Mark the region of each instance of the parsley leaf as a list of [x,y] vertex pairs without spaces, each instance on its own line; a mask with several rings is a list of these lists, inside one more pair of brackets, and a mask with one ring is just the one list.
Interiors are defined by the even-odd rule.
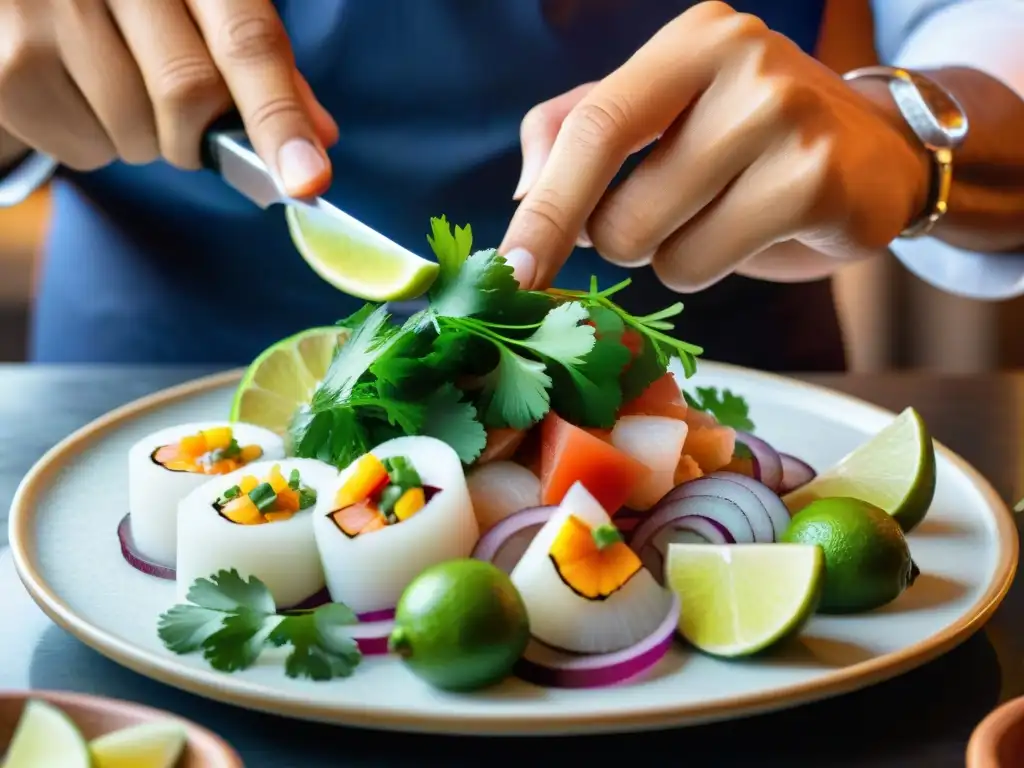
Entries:
[[251,576],[247,582],[234,569],[221,571],[207,579],[197,579],[188,592],[188,603],[174,606],[159,617],[157,634],[167,648],[178,655],[201,651],[206,661],[215,669],[226,672],[242,670],[253,665],[268,645],[280,646],[290,644],[294,647],[285,664],[285,672],[291,677],[305,676],[318,681],[348,676],[361,659],[356,642],[338,628],[358,622],[355,614],[344,604],[330,603],[313,610],[278,616],[270,591],[259,579]]
[[464,401],[462,393],[453,384],[447,384],[436,390],[426,403],[427,416],[422,429],[423,434],[443,441],[454,449],[464,464],[471,464],[484,450],[487,440],[486,430],[479,420],[476,409],[470,402]]
[[545,416],[551,405],[548,390],[552,383],[551,377],[546,373],[544,364],[524,358],[502,344],[499,348],[499,362],[495,369],[485,377],[478,406],[483,416],[484,423],[490,426],[526,429]]
[[724,389],[721,393],[715,387],[697,387],[695,396],[684,391],[685,398],[689,406],[705,412],[711,413],[721,425],[731,427],[737,430],[748,432],[753,432],[755,425],[749,418],[749,407],[745,400],[728,389]]

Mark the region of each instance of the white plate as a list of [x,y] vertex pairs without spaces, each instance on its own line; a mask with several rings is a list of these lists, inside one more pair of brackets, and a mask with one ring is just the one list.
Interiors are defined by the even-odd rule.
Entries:
[[[992,613],[1010,585],[1019,553],[1009,510],[983,478],[960,458],[939,445],[937,493],[928,519],[910,536],[913,555],[923,575],[899,600],[871,614],[854,617],[814,617],[797,643],[758,661],[722,662],[678,647],[642,682],[614,688],[583,691],[544,689],[512,679],[494,689],[470,695],[445,694],[427,687],[392,658],[365,659],[352,678],[322,684],[287,679],[279,665],[264,664],[232,676],[210,670],[198,655],[179,657],[165,650],[156,635],[157,616],[174,601],[174,585],[138,573],[122,560],[115,528],[127,510],[126,457],[129,446],[146,433],[177,423],[225,418],[238,373],[232,372],[183,385],[125,406],[75,433],[45,455],[23,480],[11,508],[10,539],[18,572],[34,599],[54,621],[109,658],[149,677],[215,699],[288,716],[394,730],[464,734],[557,734],[637,730],[686,725],[778,709],[860,688],[907,671],[963,642]],[[886,426],[893,414],[845,396],[791,380],[705,362],[693,383],[730,387],[748,399],[758,432],[779,449],[804,457],[820,470]]]

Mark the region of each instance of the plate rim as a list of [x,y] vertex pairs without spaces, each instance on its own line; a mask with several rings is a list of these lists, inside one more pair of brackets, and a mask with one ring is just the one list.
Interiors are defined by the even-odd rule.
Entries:
[[[114,409],[84,425],[50,448],[32,467],[19,484],[11,504],[9,522],[10,547],[17,575],[34,601],[53,622],[105,657],[146,677],[206,698],[261,712],[306,720],[378,730],[455,735],[508,735],[555,736],[648,731],[691,726],[786,709],[858,690],[909,672],[959,645],[981,628],[1003,600],[1013,582],[1019,559],[1018,535],[1008,506],[979,471],[936,439],[934,447],[968,479],[995,513],[997,558],[996,571],[985,592],[962,617],[935,634],[908,647],[836,670],[816,679],[774,688],[767,691],[731,696],[712,703],[666,704],[597,714],[531,715],[477,715],[431,714],[420,709],[367,710],[357,706],[332,706],[315,704],[242,685],[228,689],[218,684],[222,673],[181,667],[175,658],[153,659],[152,654],[84,620],[51,589],[37,568],[33,554],[35,500],[51,478],[92,443],[122,423],[176,402],[239,382],[245,369],[237,368],[208,375],[153,392]],[[704,361],[706,369],[719,370],[846,401],[850,405],[893,419],[897,414],[858,398],[823,386],[780,375],[718,362]]]

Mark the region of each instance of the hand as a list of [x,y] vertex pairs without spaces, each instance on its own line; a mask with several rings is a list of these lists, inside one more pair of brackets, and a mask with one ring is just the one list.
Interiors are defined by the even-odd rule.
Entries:
[[[769,279],[798,280],[827,275],[839,263],[883,249],[926,206],[929,159],[903,126],[898,113],[867,97],[753,16],[737,13],[721,2],[701,2],[668,24],[620,68],[598,83],[587,84],[534,108],[522,122],[523,175],[516,197],[522,200],[499,251],[507,255],[524,287],[549,286],[578,239],[589,240],[604,259],[627,268],[650,264],[662,282],[678,291],[698,291],[735,271]],[[608,187],[627,156],[656,141],[657,145],[628,178],[614,189]],[[811,248],[770,248],[793,240]]]
[[179,168],[198,169],[201,138],[207,125],[234,105],[242,115],[254,147],[294,196],[322,192],[330,183],[330,167],[323,148],[337,140],[338,128],[296,69],[286,32],[270,0],[0,0],[0,129],[76,170],[94,170],[119,158],[130,164],[145,164],[162,157]]

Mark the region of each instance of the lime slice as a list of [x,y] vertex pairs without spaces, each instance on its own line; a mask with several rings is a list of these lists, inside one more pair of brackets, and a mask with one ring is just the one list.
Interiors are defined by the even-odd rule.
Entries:
[[179,724],[171,722],[153,722],[122,729],[97,738],[90,742],[89,748],[93,761],[93,768],[171,768],[176,765],[185,745],[186,732]]
[[276,343],[260,354],[247,369],[236,391],[230,414],[230,420],[251,423],[284,435],[296,410],[302,405],[308,404],[314,391],[326,374],[336,349],[349,338],[350,331],[337,327],[320,327],[306,330]]
[[783,500],[790,511],[795,514],[812,502],[821,498],[852,497],[874,504],[893,516],[905,533],[913,529],[925,517],[934,497],[936,481],[936,465],[934,445],[924,421],[913,408],[907,408],[887,426],[832,467],[818,475],[814,480],[786,495]]
[[38,768],[42,766],[49,768],[90,768],[90,758],[86,742],[79,730],[67,715],[55,707],[42,701],[30,700],[25,707],[3,762],[3,768]]
[[326,281],[345,293],[373,302],[402,301],[412,299],[424,294],[433,282],[439,270],[438,264],[415,255],[353,220],[319,215],[304,208],[287,206],[286,219],[293,242],[301,255],[315,272]]
[[679,629],[684,638],[700,650],[720,657],[738,657],[754,654],[795,633],[814,612],[824,579],[824,556],[819,546],[799,544],[754,544],[722,545],[670,543],[666,562],[666,583],[679,597],[684,608],[680,617]]

